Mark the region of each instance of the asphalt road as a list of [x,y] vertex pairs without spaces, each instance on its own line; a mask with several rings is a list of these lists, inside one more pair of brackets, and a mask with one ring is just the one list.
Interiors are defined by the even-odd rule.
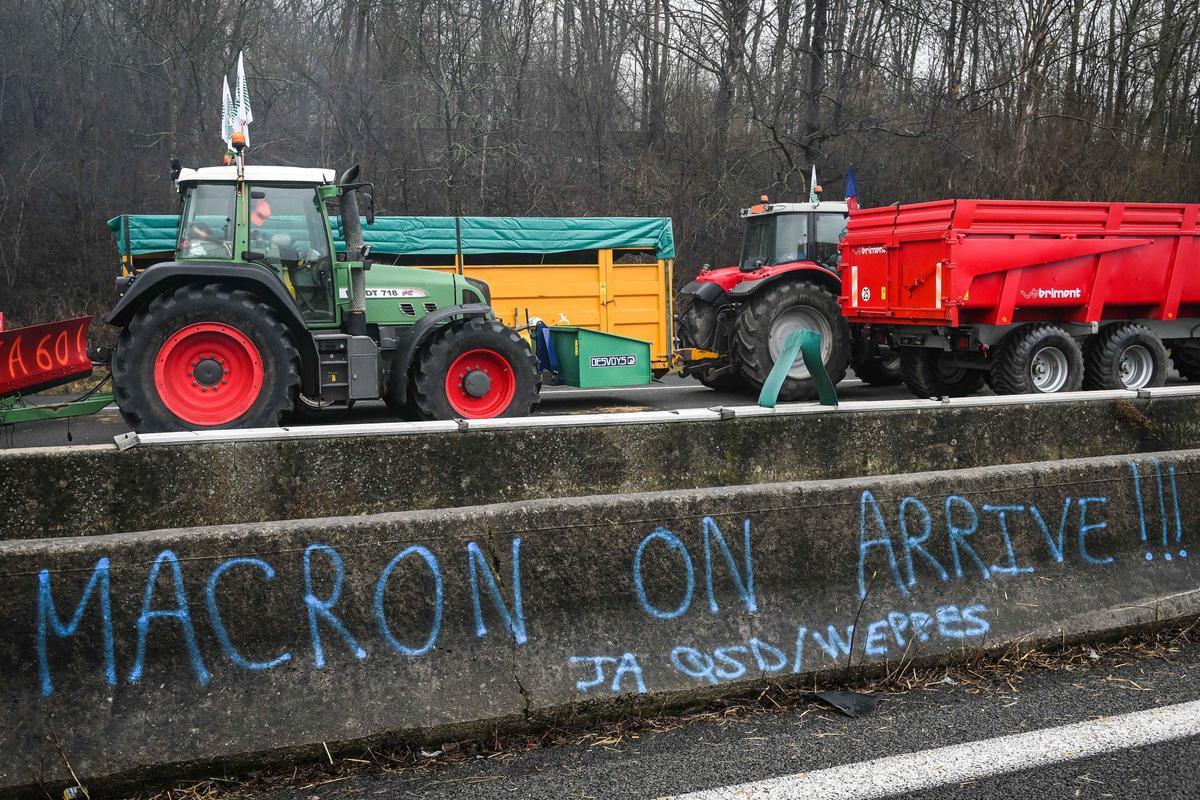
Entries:
[[[669,376],[662,381],[647,386],[609,389],[579,389],[565,386],[545,387],[536,411],[537,415],[635,411],[754,404],[754,397],[708,389],[694,380]],[[14,426],[0,426],[0,449],[112,443],[114,437],[129,430],[113,405],[96,414],[83,417]],[[381,422],[397,420],[382,402],[357,403],[352,410],[331,409],[324,413],[321,424],[334,424],[340,422]],[[911,398],[911,394],[902,386],[875,388],[851,376],[838,385],[839,397],[846,400]],[[65,397],[56,395],[57,403]],[[39,401],[45,401],[48,396],[41,396]]]
[[[565,743],[463,757],[462,752],[425,751],[415,762],[386,768],[347,761],[300,771],[301,777],[266,777],[242,788],[227,788],[217,796],[298,800],[343,800],[374,797],[464,800],[471,798],[603,798],[637,800],[697,793],[690,800],[765,797],[794,800],[880,797],[1042,800],[1053,798],[1200,798],[1200,738],[1194,735],[1139,747],[1135,729],[1162,736],[1159,720],[1176,705],[1200,700],[1200,645],[1179,644],[1164,648],[1124,648],[1100,654],[1081,648],[1074,657],[1035,667],[1030,659],[1003,669],[952,669],[942,682],[927,677],[917,688],[883,694],[878,710],[869,717],[847,718],[808,701],[775,709],[762,702],[751,711],[717,710],[684,720],[658,719],[635,728],[609,729]],[[778,784],[776,793],[756,794],[741,784],[803,773],[808,780],[839,767],[836,787],[820,792]],[[913,792],[914,785],[936,783],[960,764],[913,754],[966,743],[965,751],[985,766],[934,787]],[[1071,755],[1095,744],[1096,736],[1070,727],[1081,722],[1100,727],[1118,742],[1112,752],[1080,758]],[[1020,761],[1027,750],[1030,759],[1049,759],[1050,763],[991,776],[990,755]],[[989,741],[997,737],[1024,734],[1053,736],[1063,730],[1066,742],[1029,746]],[[1181,712],[1200,733],[1200,703]],[[930,766],[914,773],[895,766],[911,757]]]

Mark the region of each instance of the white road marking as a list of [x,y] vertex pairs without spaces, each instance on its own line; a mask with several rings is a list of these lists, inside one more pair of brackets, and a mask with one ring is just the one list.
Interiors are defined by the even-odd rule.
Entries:
[[894,796],[1034,768],[1200,735],[1200,700],[1136,712],[904,755],[899,755],[739,785],[715,788],[670,798],[665,800],[862,800]]

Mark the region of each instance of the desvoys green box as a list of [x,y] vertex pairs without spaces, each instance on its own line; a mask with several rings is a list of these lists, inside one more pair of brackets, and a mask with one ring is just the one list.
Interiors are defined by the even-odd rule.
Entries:
[[549,327],[551,339],[559,364],[560,377],[564,384],[585,388],[642,385],[651,383],[650,343],[642,340],[571,326]]

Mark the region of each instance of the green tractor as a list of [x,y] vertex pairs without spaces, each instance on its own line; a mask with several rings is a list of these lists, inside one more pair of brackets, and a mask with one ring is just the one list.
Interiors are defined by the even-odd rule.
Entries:
[[[489,418],[529,415],[538,400],[541,382],[538,364],[525,340],[492,314],[488,285],[479,280],[417,268],[372,265],[369,246],[363,246],[359,207],[372,222],[373,202],[355,166],[336,180],[331,170],[244,165],[240,152],[234,166],[183,169],[173,160],[172,175],[181,197],[181,220],[174,259],[118,278],[119,300],[106,319],[121,330],[111,357],[114,396],[124,418],[138,432],[276,426],[290,415],[363,400],[384,399],[392,410],[409,419]],[[330,216],[340,213],[345,253],[336,250]]]

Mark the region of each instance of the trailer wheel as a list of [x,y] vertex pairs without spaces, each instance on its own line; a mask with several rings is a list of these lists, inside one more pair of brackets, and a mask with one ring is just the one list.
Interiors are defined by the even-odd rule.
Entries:
[[866,383],[873,386],[890,386],[899,384],[904,380],[900,355],[895,349],[889,349],[881,353],[877,352],[853,361],[850,366],[856,376]]
[[[752,296],[737,318],[737,333],[734,344],[736,358],[745,379],[756,391],[763,385],[783,348],[789,334],[799,329],[813,330],[821,334],[822,359],[830,379],[835,385],[844,378],[850,356],[850,339],[849,328],[835,296],[824,288],[814,283],[789,281],[769,286]],[[780,400],[803,400],[815,398],[818,390],[806,366],[800,360],[789,372],[779,393]]]
[[733,366],[715,378],[710,378],[705,375],[696,374],[697,378],[701,384],[708,388],[718,391],[735,393],[748,391],[736,366]]
[[220,428],[268,427],[278,425],[281,415],[291,411],[299,383],[299,352],[288,330],[270,306],[251,293],[220,284],[193,284],[162,293],[137,313],[118,337],[112,360],[115,398],[124,420],[139,433]]
[[912,347],[900,350],[900,367],[903,381],[915,396],[923,398],[956,397],[968,396],[978,391],[984,383],[985,375],[983,371],[954,366],[948,363],[945,352],[928,348]]
[[1177,339],[1168,341],[1172,363],[1182,377],[1191,382],[1200,382],[1200,341],[1191,339]]
[[1051,393],[1080,390],[1084,377],[1083,355],[1079,344],[1061,327],[1043,324],[1035,324],[1019,328],[1009,333],[998,346],[991,370],[992,386],[998,395]]
[[328,422],[330,418],[327,412],[333,404],[308,397],[298,392],[295,398],[292,410],[284,418],[285,424],[299,423],[304,424],[314,424],[324,421]]
[[527,344],[517,333],[496,320],[477,317],[443,326],[421,349],[413,372],[412,401],[422,418],[431,419],[517,417],[530,415],[539,398],[541,380],[536,361]]
[[1084,349],[1084,389],[1136,389],[1161,386],[1165,383],[1169,367],[1168,354],[1160,339],[1143,325],[1132,323],[1119,323],[1103,327],[1098,334],[1089,338]]

